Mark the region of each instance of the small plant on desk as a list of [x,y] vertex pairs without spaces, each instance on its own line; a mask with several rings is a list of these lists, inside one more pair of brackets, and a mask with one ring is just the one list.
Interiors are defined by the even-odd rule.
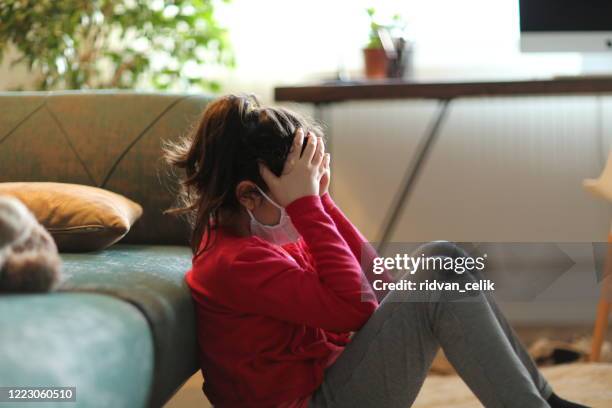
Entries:
[[378,20],[375,9],[373,7],[366,9],[370,23],[369,39],[367,44],[363,50],[365,66],[365,73],[367,78],[372,79],[379,79],[391,77],[402,77],[406,66],[406,60],[407,42],[404,35],[406,25],[403,19],[398,14],[394,15],[388,24],[383,24]]

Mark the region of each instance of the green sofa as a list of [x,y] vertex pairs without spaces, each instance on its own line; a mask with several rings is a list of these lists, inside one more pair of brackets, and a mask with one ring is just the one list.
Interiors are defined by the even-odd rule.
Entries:
[[[193,304],[183,278],[191,263],[191,255],[187,245],[188,229],[184,222],[161,212],[172,205],[175,183],[161,158],[162,140],[174,140],[185,133],[211,99],[205,96],[105,91],[41,93],[36,92],[0,93],[0,181],[51,181],[83,184],[101,187],[124,195],[142,205],[145,213],[122,241],[108,249],[97,253],[63,254],[65,279],[57,292],[46,294],[0,295],[0,386],[76,387],[76,407],[160,407],[197,370],[198,362]],[[51,406],[34,402],[31,406]]]

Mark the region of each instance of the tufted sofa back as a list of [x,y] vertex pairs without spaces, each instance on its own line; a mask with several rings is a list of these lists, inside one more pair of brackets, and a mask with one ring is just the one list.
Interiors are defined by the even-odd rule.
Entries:
[[0,182],[15,181],[48,181],[83,184],[104,188],[126,196],[142,205],[144,214],[123,241],[127,243],[148,244],[186,244],[188,236],[188,228],[184,221],[162,213],[175,201],[171,192],[176,186],[161,158],[162,140],[173,140],[186,133],[211,98],[207,96],[109,91],[70,91],[66,92],[0,92]]

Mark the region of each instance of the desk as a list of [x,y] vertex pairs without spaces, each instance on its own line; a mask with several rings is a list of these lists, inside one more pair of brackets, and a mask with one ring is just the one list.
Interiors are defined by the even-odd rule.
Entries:
[[425,162],[439,134],[452,100],[456,98],[486,96],[490,97],[544,95],[570,95],[612,93],[612,77],[579,77],[573,78],[541,80],[518,80],[471,82],[412,82],[400,80],[333,82],[301,86],[285,86],[275,88],[275,100],[279,102],[293,102],[314,104],[316,117],[319,121],[326,105],[348,101],[378,101],[404,99],[435,99],[439,101],[438,109],[429,125],[427,132],[417,146],[413,162],[408,165],[401,184],[385,217],[382,230],[377,240],[379,253],[383,253],[385,248],[395,229],[396,224],[417,180]]

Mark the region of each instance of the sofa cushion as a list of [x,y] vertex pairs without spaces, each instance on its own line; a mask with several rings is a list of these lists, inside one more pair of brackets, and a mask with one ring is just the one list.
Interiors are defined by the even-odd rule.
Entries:
[[[4,386],[35,386],[76,387],[76,403],[66,404],[72,407],[122,407],[129,408],[146,406],[153,377],[153,341],[146,319],[136,308],[129,304],[109,296],[90,294],[53,293],[32,295],[0,295],[0,384]],[[17,406],[51,406],[44,403],[14,405]]]
[[128,198],[104,189],[79,184],[44,182],[8,182],[0,184],[0,194],[12,195],[22,201],[36,217],[39,222],[50,232],[61,252],[79,252],[101,250],[113,244],[127,234],[133,224],[142,214],[142,207]]
[[175,141],[188,131],[212,97],[200,94],[177,94],[106,90],[90,90],[86,91],[36,92],[0,92],[0,182],[27,181],[48,181],[90,185],[110,190],[128,197],[142,205],[144,211],[141,219],[124,238],[124,243],[141,244],[173,244],[186,245],[189,235],[189,228],[185,222],[162,212],[175,204],[176,180],[162,160],[162,144],[164,140]]
[[184,274],[191,265],[191,251],[186,247],[172,246],[116,245],[102,252],[82,254],[63,254],[65,279],[59,289],[63,291],[82,291],[102,293],[113,296],[131,303],[141,310],[150,325],[153,334],[155,355],[155,362],[151,401],[152,406],[159,406],[169,398],[198,368],[198,360],[194,310],[190,292],[184,280]]

